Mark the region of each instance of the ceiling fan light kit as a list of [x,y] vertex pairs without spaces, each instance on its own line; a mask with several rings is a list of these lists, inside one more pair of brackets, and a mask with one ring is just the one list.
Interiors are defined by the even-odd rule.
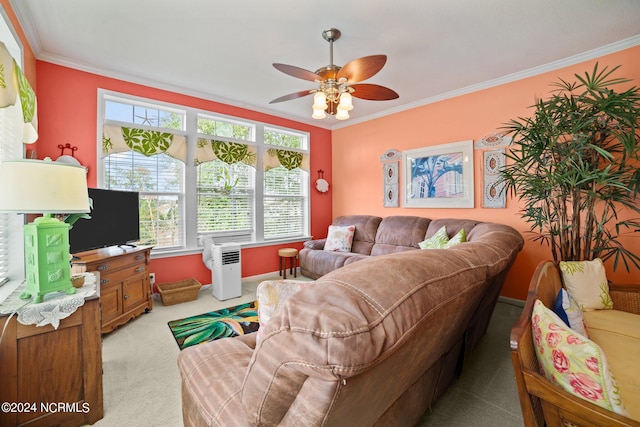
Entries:
[[274,99],[270,103],[282,102],[314,94],[314,101],[312,107],[312,119],[324,119],[329,114],[340,120],[349,119],[349,113],[353,108],[353,97],[369,100],[391,100],[399,97],[395,91],[382,86],[371,84],[356,84],[367,79],[378,73],[386,63],[387,55],[374,55],[360,58],[349,62],[342,67],[333,64],[333,42],[340,38],[341,32],[333,27],[322,33],[323,38],[330,43],[330,64],[313,72],[297,67],[285,64],[276,63],[272,64],[278,70],[294,77],[315,82],[320,86],[316,89],[307,90],[297,92]]

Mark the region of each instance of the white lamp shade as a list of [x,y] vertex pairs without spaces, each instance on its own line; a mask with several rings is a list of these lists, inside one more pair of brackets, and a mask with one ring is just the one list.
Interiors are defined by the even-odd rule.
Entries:
[[49,160],[16,160],[0,162],[0,211],[4,212],[27,213],[85,213],[90,211],[85,167],[56,163]]
[[338,109],[343,109],[347,111],[349,111],[353,109],[352,100],[352,96],[349,92],[345,92],[340,95],[340,100],[339,104]]
[[323,91],[319,91],[315,93],[314,98],[314,102],[313,106],[312,106],[314,110],[324,110],[328,108],[328,106],[326,100],[326,95]]
[[312,118],[317,119],[324,119],[326,116],[324,109],[319,109],[313,108],[313,111]]
[[350,117],[347,110],[342,108],[338,107],[336,115],[336,119],[341,120],[345,120],[349,118]]

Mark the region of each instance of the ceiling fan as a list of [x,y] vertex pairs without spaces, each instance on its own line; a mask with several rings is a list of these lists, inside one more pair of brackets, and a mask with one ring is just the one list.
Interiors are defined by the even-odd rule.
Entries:
[[372,55],[353,60],[341,67],[333,63],[333,42],[340,38],[341,33],[338,29],[332,28],[322,32],[323,38],[330,43],[330,64],[312,72],[295,66],[278,63],[272,64],[277,70],[294,77],[319,83],[318,89],[305,90],[285,95],[270,101],[270,104],[291,100],[314,94],[313,118],[320,119],[326,117],[325,111],[331,115],[335,115],[337,119],[349,119],[348,111],[353,108],[351,97],[369,100],[391,100],[400,97],[395,91],[383,86],[365,83],[358,83],[375,75],[383,68],[387,59],[387,55]]

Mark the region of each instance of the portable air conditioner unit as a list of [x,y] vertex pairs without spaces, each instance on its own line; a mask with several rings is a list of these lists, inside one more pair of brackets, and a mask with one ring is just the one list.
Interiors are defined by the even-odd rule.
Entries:
[[218,245],[212,245],[212,256],[213,260],[212,279],[212,292],[214,297],[220,300],[224,300],[242,296],[241,261],[241,249],[239,244],[233,243],[225,243]]

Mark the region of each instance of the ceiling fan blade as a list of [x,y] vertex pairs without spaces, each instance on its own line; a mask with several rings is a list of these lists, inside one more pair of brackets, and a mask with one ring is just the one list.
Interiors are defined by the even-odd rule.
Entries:
[[372,84],[356,84],[349,86],[355,91],[351,92],[352,96],[358,98],[368,100],[390,100],[399,98],[399,95],[394,91],[390,89],[383,86]]
[[269,102],[270,104],[282,102],[286,101],[303,97],[308,95],[314,92],[314,90],[303,90],[305,91],[301,91],[282,96],[273,100]]
[[344,77],[351,83],[365,80],[375,75],[382,69],[385,64],[387,59],[387,55],[373,55],[353,60],[344,65],[339,71],[337,75],[337,79]]
[[320,76],[310,71],[294,66],[285,64],[277,63],[273,63],[273,66],[278,70],[284,73],[294,77],[306,80],[312,81],[319,80],[323,80]]

